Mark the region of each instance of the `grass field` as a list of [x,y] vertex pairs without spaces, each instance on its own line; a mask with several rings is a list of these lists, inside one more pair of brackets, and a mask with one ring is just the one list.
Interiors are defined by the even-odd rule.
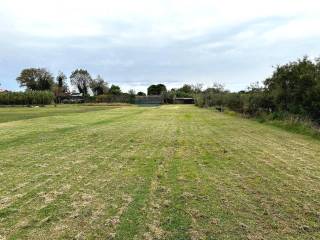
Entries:
[[253,121],[190,106],[172,105],[157,107],[149,107],[63,106],[43,108],[0,108],[0,239],[195,239],[320,239],[320,141],[309,137],[292,133]]

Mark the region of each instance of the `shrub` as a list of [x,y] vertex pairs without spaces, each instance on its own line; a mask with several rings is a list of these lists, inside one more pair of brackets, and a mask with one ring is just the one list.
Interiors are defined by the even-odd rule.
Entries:
[[116,103],[114,102],[123,103],[133,103],[134,101],[134,100],[130,94],[123,93],[119,95],[109,94],[107,94],[96,96],[96,102],[101,103]]
[[50,91],[27,91],[25,92],[10,92],[0,93],[0,105],[44,105],[51,104],[54,99],[54,94]]
[[240,95],[241,94],[235,93],[226,93],[224,97],[224,101],[223,101],[225,105],[229,108],[234,111],[241,112],[243,111],[243,104],[244,106],[243,100]]

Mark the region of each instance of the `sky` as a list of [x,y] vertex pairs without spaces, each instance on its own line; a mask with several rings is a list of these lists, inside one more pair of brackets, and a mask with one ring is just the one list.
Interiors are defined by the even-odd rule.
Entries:
[[62,70],[68,77],[75,68],[86,68],[94,78],[99,73],[108,83],[119,85],[125,91],[132,89],[143,92],[151,84],[165,83],[168,89],[186,84],[202,83],[207,88],[218,82],[224,84],[227,89],[234,91],[245,89],[250,83],[263,80],[271,75],[275,66],[307,55],[313,58],[320,57],[320,0],[314,0],[152,0],[27,0],[0,0],[0,88],[19,91],[19,86],[15,79],[24,68],[35,67],[46,68],[55,75]]

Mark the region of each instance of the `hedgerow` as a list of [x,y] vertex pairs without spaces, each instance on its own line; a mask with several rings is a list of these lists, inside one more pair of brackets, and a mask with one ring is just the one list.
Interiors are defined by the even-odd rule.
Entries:
[[6,92],[0,93],[0,105],[45,105],[50,104],[53,102],[54,98],[54,94],[50,91],[28,91],[24,92]]

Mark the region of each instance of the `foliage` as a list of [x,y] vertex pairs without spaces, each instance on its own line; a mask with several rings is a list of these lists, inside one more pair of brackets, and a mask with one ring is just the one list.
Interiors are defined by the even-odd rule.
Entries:
[[137,93],[137,96],[146,96],[146,94],[145,93],[140,91],[140,92]]
[[262,113],[287,112],[290,114],[294,114],[310,118],[320,123],[320,60],[312,61],[305,57],[294,62],[291,62],[282,66],[277,66],[272,76],[264,81],[264,87],[254,82],[247,90],[236,93],[232,93],[225,91],[222,87],[217,85],[212,88],[207,89],[195,97],[196,105],[203,107],[219,106],[228,107],[235,111],[252,115],[258,115]]
[[57,78],[56,76],[57,85],[59,88],[63,88],[63,90],[65,93],[68,89],[67,85],[65,81],[67,79],[66,75],[62,72],[59,72]]
[[118,94],[112,94],[109,92],[110,93],[96,96],[95,101],[99,103],[133,103],[131,95],[126,93]]
[[180,88],[176,89],[174,88],[169,91],[162,92],[161,96],[162,95],[163,96],[165,103],[174,103],[176,98],[195,98],[197,93],[198,94],[201,93],[202,85],[202,84],[193,85],[185,84]]
[[271,78],[268,78],[265,82],[266,88],[272,97],[278,111],[287,111],[294,114],[306,115],[316,119],[320,119],[320,64],[318,59],[315,63],[305,57],[294,62],[291,62],[282,66],[277,66]]
[[92,81],[92,79],[88,71],[84,69],[77,69],[71,73],[70,77],[70,81],[73,86],[77,87],[77,88],[81,94],[87,95],[90,82]]
[[64,73],[60,72],[56,78],[56,83],[53,85],[52,90],[56,98],[55,102],[60,103],[63,96],[69,91],[68,86],[65,80],[67,79],[66,75]]
[[134,89],[130,89],[128,92],[129,96],[129,102],[133,104],[134,102],[135,104],[135,99],[136,93]]
[[105,94],[108,92],[108,83],[99,75],[98,74],[97,78],[90,81],[90,87],[92,91],[95,96]]
[[148,87],[147,91],[147,95],[160,95],[165,92],[167,92],[166,86],[162,84],[158,84],[156,85],[152,85]]
[[29,90],[31,91],[21,92],[8,92],[0,93],[0,105],[44,105],[51,104],[54,99],[54,94],[50,91],[35,91]]
[[51,73],[49,72],[44,68],[29,68],[21,71],[20,75],[16,78],[17,82],[19,83],[21,87],[25,87],[29,90],[34,90],[36,91],[41,90],[50,90],[52,87],[54,83],[54,79]]
[[116,85],[111,85],[110,90],[109,88],[109,93],[113,95],[121,95],[122,92],[121,91],[120,87]]

